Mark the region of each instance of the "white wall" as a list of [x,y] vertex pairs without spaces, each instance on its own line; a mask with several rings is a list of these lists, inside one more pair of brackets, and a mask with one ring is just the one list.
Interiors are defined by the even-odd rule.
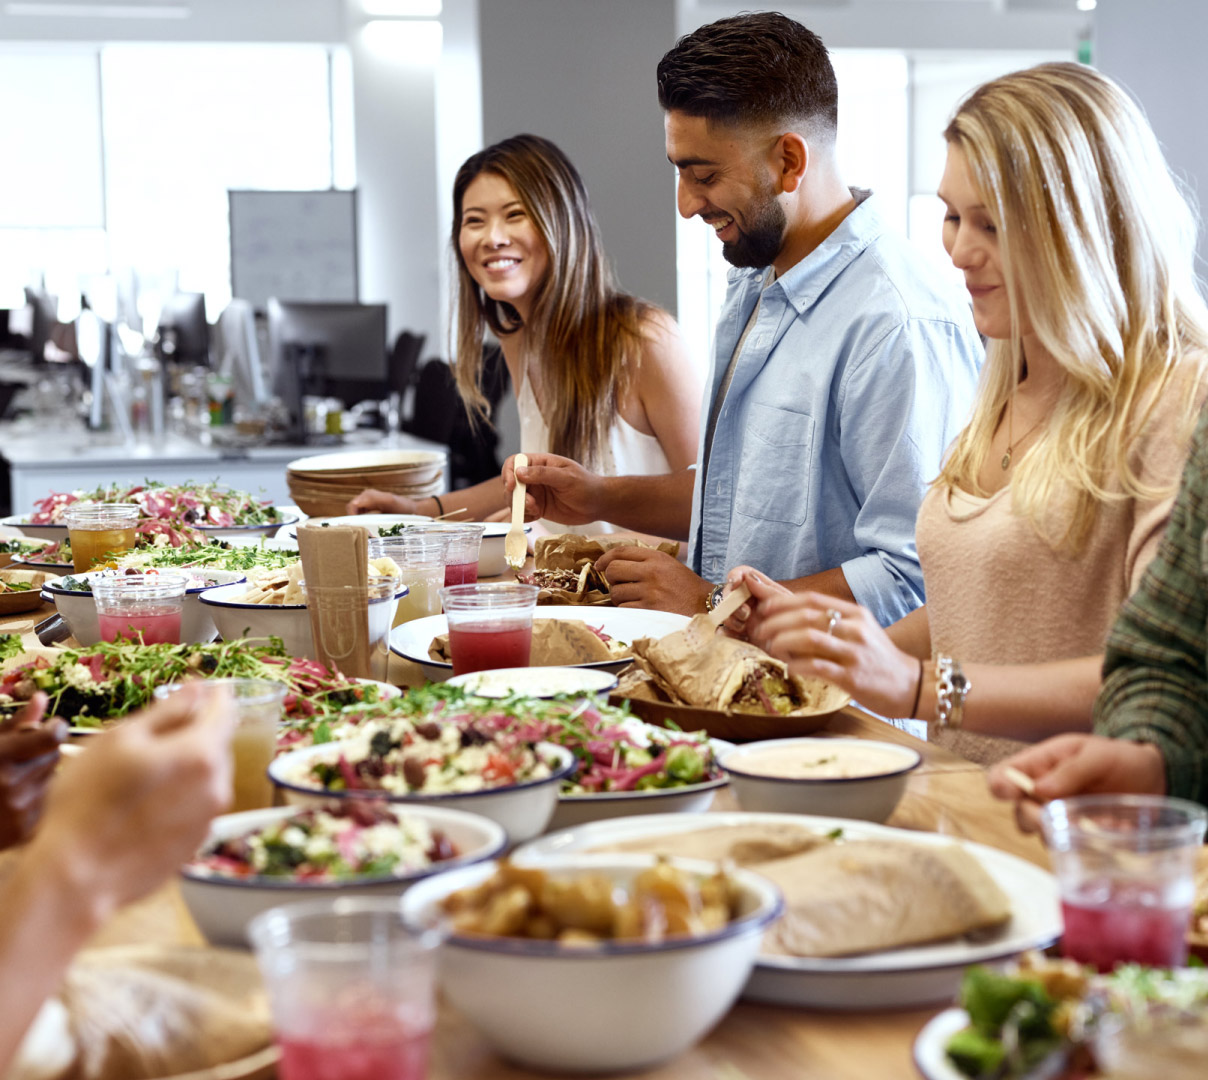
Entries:
[[542,135],[557,143],[575,163],[587,185],[606,248],[624,288],[674,312],[676,300],[674,174],[665,157],[661,112],[656,97],[655,72],[658,61],[675,40],[675,0],[483,0],[480,6],[484,140],[487,144],[524,131]]
[[[1095,14],[1094,63],[1101,71],[1124,84],[1140,101],[1164,149],[1169,163],[1197,196],[1202,217],[1208,217],[1208,141],[1205,137],[1205,118],[1208,114],[1208,84],[1204,78],[1203,46],[1208,37],[1208,4],[1203,0],[1145,0],[1144,4],[1125,0],[1101,0]],[[1208,256],[1208,231],[1201,229],[1199,248],[1201,274],[1205,273]]]

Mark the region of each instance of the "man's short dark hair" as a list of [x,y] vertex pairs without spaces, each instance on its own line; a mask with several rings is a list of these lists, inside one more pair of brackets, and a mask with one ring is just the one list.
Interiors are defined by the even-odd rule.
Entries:
[[820,38],[801,24],[778,12],[755,12],[718,20],[682,37],[660,62],[657,71],[659,98],[661,108],[723,124],[759,125],[804,122],[820,133],[834,134],[837,122],[837,81],[826,49]]

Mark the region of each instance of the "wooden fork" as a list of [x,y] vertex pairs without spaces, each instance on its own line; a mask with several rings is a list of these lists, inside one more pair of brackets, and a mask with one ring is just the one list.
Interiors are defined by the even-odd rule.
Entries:
[[[515,571],[520,571],[527,557],[528,551],[527,539],[523,528],[526,485],[516,479],[513,494],[511,524],[505,538],[505,556],[507,564]],[[528,459],[524,453],[518,453],[514,459],[514,468],[527,467]]]

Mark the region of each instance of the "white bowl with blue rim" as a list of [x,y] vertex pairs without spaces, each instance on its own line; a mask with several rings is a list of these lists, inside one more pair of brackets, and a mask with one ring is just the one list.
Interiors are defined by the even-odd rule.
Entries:
[[[62,577],[46,582],[42,588],[42,599],[54,603],[60,615],[77,641],[85,647],[102,641],[93,592],[89,589],[71,589],[62,584],[67,581],[90,583],[94,578],[121,576],[119,571],[106,570]],[[187,575],[196,582],[186,589],[181,620],[181,643],[205,643],[213,640],[218,632],[208,609],[201,604],[201,597],[211,590],[227,587],[239,588],[246,579],[241,571],[206,570],[172,571]]]
[[[200,599],[210,614],[222,640],[280,637],[288,656],[317,659],[309,610],[306,604],[257,604],[244,601],[249,587],[245,583],[225,586],[207,591]],[[370,645],[387,642],[399,599],[407,595],[409,588],[400,581],[392,598],[370,599],[368,607]]]
[[[921,764],[921,755],[910,747],[873,740],[808,736],[746,743],[730,748],[719,756],[720,765],[727,773],[739,806],[746,811],[818,815],[883,823],[892,814],[905,791],[910,773]],[[816,771],[844,772],[848,775],[804,775],[816,766]]]
[[[559,1074],[622,1072],[650,1068],[679,1054],[698,1042],[728,1012],[751,972],[765,930],[780,914],[784,905],[776,886],[748,870],[730,871],[740,893],[736,917],[719,930],[693,937],[671,937],[658,942],[605,941],[587,946],[521,938],[449,935],[441,946],[439,985],[445,997],[502,1056],[523,1066]],[[443,901],[453,892],[477,886],[494,874],[496,864],[484,863],[428,878],[408,891],[401,900],[404,921],[416,928],[441,925]],[[650,855],[553,855],[540,868],[558,878],[588,872],[604,874],[623,886],[656,861]],[[685,871],[711,876],[717,864],[692,860],[672,860]]]
[[[432,863],[426,868],[395,875],[364,875],[332,880],[303,880],[265,875],[234,877],[207,868],[193,861],[180,870],[180,888],[183,899],[199,929],[211,944],[246,947],[245,929],[250,920],[264,910],[285,903],[323,897],[371,895],[400,895],[419,881],[436,874],[498,857],[508,843],[504,828],[487,818],[447,807],[407,805],[390,808],[398,815],[409,815],[423,820],[431,830],[442,832],[458,853],[452,858]],[[219,816],[212,823],[203,850],[216,842],[240,838],[298,814],[303,808],[296,806],[281,806]]]
[[312,764],[338,761],[342,744],[335,742],[311,746],[277,756],[269,766],[269,777],[280,789],[286,802],[299,805],[317,805],[326,801],[373,798],[395,803],[443,806],[479,814],[496,822],[505,829],[512,844],[517,844],[542,834],[556,810],[562,781],[577,768],[577,759],[569,749],[550,743],[536,743],[538,756],[550,764],[549,775],[543,778],[467,792],[394,794],[375,789],[331,790],[325,788],[316,780],[303,781],[295,778]]

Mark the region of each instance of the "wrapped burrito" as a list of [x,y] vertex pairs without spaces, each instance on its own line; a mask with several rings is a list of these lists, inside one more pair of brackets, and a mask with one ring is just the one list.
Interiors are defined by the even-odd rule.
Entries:
[[657,639],[638,639],[632,647],[652,681],[675,702],[703,708],[768,715],[795,715],[822,711],[828,694],[837,692],[822,680],[806,680],[790,674],[786,665],[753,645],[719,634],[706,615],[698,615],[684,629]]

